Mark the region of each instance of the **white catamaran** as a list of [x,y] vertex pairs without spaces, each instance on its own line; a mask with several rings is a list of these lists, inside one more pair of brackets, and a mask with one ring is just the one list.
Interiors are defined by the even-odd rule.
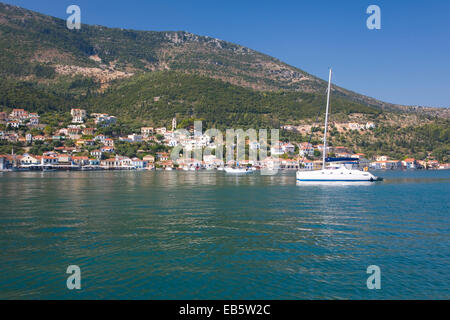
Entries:
[[[327,158],[327,137],[328,117],[331,85],[332,71],[330,67],[329,76],[325,121],[323,152],[323,160],[322,169],[310,171],[306,170],[297,170],[296,177],[297,184],[302,184],[310,182],[374,182],[372,181],[382,180],[368,172],[355,169],[353,169],[353,164],[359,159],[347,158]],[[327,167],[327,162],[331,164]]]

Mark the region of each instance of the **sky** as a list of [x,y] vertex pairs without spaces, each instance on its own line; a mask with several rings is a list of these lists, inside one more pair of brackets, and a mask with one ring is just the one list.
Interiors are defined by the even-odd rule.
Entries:
[[[348,0],[342,1],[304,0],[229,0],[225,1],[209,0],[129,0],[125,1],[97,0],[0,0],[12,4],[61,18],[67,19],[66,8],[73,4],[80,6],[82,23],[141,30],[168,31],[186,31],[201,35],[205,35],[242,45],[269,55],[326,80],[329,66],[333,68],[333,83],[350,90],[388,102],[400,104],[441,107],[450,107],[450,0],[387,0]],[[368,30],[366,22],[370,15],[365,12],[370,5],[378,5],[381,11],[381,29]]]

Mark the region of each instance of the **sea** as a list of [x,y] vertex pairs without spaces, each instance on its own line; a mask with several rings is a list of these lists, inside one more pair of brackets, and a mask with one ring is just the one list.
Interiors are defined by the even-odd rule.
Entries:
[[[383,177],[384,181],[361,185],[296,185],[294,172],[282,172],[272,176],[263,176],[258,173],[242,176],[229,175],[219,171],[187,171],[0,172],[0,299],[450,299],[450,170],[424,171],[376,171],[375,175]],[[77,282],[79,289],[72,287]]]

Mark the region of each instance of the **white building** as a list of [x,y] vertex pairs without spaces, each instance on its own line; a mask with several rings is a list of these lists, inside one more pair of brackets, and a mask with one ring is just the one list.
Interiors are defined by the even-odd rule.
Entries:
[[71,109],[72,121],[74,123],[83,123],[85,118],[86,118],[87,114],[86,110],[82,109]]
[[299,146],[299,152],[300,156],[313,156],[314,154],[314,149],[311,143],[310,143],[304,142],[306,143],[301,143]]
[[93,114],[94,117],[95,115],[95,124],[99,126],[106,127],[113,125],[117,123],[117,119],[115,116],[111,116],[107,114]]
[[290,143],[286,143],[281,146],[281,147],[285,154],[286,153],[294,153],[295,151],[295,146]]
[[141,134],[145,137],[147,137],[153,134],[154,132],[154,128],[152,127],[142,127],[141,130]]

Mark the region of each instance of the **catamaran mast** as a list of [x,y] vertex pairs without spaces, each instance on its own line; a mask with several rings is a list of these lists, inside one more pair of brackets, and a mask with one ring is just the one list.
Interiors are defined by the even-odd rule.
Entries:
[[323,164],[322,169],[325,169],[326,165],[326,161],[325,163],[326,157],[327,134],[328,122],[329,102],[330,98],[332,71],[332,70],[330,67],[329,74],[329,78],[327,94],[327,102],[326,109],[325,122],[324,137],[323,142],[324,140],[323,151]]

